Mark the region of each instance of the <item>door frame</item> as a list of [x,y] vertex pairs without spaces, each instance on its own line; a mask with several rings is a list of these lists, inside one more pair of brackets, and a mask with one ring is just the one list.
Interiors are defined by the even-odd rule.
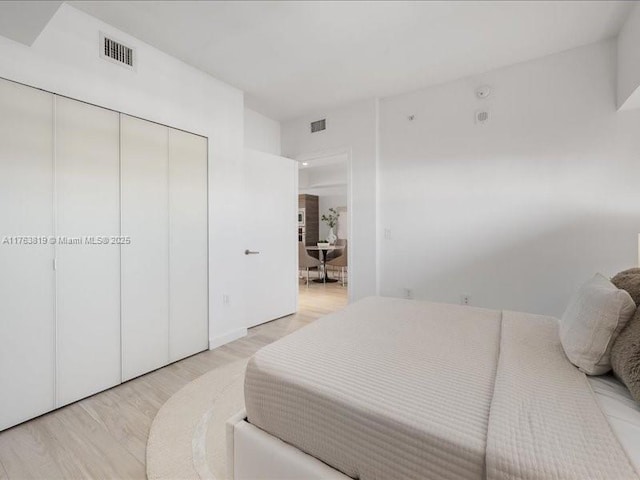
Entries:
[[[353,228],[353,211],[352,188],[353,171],[352,170],[352,149],[349,147],[339,147],[341,148],[327,149],[314,152],[299,154],[293,158],[298,162],[297,169],[299,172],[299,165],[306,161],[310,162],[327,157],[342,155],[346,156],[347,170],[347,215],[349,224],[348,243],[348,248],[352,248]],[[350,264],[347,269],[347,284],[348,302],[352,303],[352,294],[353,290],[351,287],[354,275],[352,275],[353,269]],[[299,194],[299,175],[296,175],[296,190]]]

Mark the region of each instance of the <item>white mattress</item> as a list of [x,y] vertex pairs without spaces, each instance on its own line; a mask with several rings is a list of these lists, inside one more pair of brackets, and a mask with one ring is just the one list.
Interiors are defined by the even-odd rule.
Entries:
[[626,387],[612,375],[588,377],[591,386],[602,409],[608,420],[611,427],[635,468],[640,472],[640,404],[634,401]]

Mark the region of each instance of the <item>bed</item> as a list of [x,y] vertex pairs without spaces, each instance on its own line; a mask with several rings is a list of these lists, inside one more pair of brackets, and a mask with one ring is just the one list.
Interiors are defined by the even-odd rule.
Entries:
[[[558,339],[558,322],[553,318],[514,312],[388,298],[372,297],[351,305],[344,310],[328,316],[262,349],[249,361],[245,381],[246,411],[228,422],[228,445],[230,477],[239,478],[487,479],[638,479],[638,429],[613,427],[620,412],[607,413],[606,401],[598,390],[606,390],[607,384],[594,385],[566,359]],[[640,418],[638,409],[625,411],[626,420]]]

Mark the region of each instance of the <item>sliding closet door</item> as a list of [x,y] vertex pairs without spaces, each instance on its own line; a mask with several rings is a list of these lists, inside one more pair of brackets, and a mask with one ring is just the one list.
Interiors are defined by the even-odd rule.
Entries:
[[207,142],[206,138],[169,128],[169,169],[170,253],[170,319],[169,324],[170,360],[174,361],[207,349],[208,345],[208,296],[207,197]]
[[119,113],[61,97],[56,97],[56,214],[57,234],[63,237],[57,248],[57,349],[58,361],[57,384],[57,407],[69,403],[120,383],[120,247],[118,240],[120,229],[119,185]]
[[0,79],[0,336],[2,343],[0,350],[0,430],[38,415],[54,407],[55,324],[54,315],[54,248],[47,239],[54,234],[53,217],[53,95]]
[[121,114],[121,183],[122,235],[131,237],[131,244],[122,246],[122,360],[123,380],[128,380],[169,363],[169,275],[168,128]]

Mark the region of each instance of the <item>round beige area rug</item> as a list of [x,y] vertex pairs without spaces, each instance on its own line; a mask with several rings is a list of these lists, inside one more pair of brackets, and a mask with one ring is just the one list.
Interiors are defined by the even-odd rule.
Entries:
[[221,480],[227,478],[226,465],[226,421],[244,408],[243,388],[245,371],[247,360],[240,360],[215,369],[199,377],[185,386],[171,397],[158,412],[152,424],[147,445],[146,459],[147,463],[147,475],[150,480],[165,480],[210,479]]

